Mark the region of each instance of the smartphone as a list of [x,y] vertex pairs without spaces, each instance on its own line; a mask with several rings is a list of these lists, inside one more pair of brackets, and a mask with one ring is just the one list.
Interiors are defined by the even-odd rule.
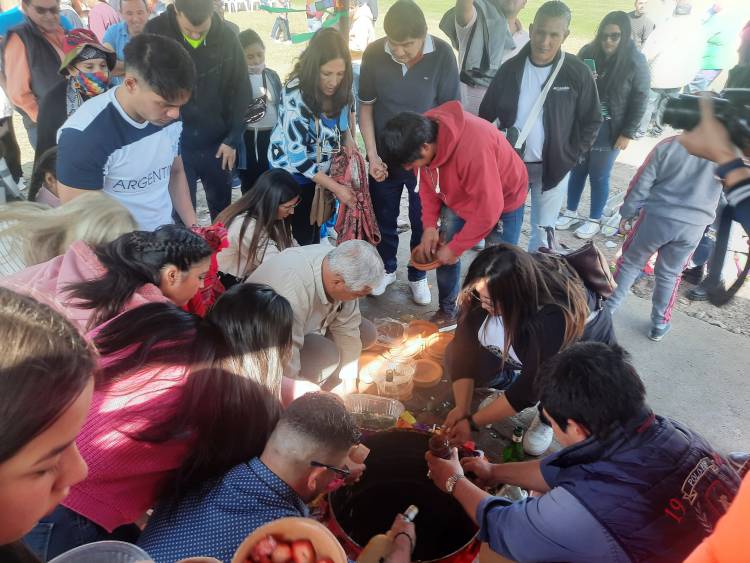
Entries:
[[584,58],[583,61],[590,69],[592,73],[596,73],[597,72],[596,67],[596,63],[594,59],[588,58]]

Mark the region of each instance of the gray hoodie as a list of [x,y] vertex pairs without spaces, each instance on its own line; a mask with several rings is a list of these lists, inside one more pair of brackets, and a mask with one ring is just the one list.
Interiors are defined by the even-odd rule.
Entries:
[[623,218],[632,220],[643,208],[649,214],[693,225],[710,225],[713,221],[722,190],[722,186],[715,176],[713,163],[704,159],[690,155],[676,137],[670,137],[659,143],[650,153],[632,180],[620,211]]

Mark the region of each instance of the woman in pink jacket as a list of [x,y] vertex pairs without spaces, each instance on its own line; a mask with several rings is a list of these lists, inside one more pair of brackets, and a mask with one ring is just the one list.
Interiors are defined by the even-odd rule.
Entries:
[[109,243],[93,246],[81,241],[72,244],[66,253],[44,263],[33,266],[0,281],[1,285],[58,307],[84,331],[97,327],[122,312],[147,303],[158,302],[172,302],[179,306],[185,305],[202,286],[204,277],[209,269],[212,249],[203,238],[184,227],[166,224],[154,231],[135,231],[121,236]]
[[126,311],[89,335],[101,356],[90,411],[75,444],[89,467],[87,479],[72,487],[68,496],[54,512],[43,519],[24,541],[43,561],[85,543],[110,539],[135,541],[140,531],[136,524],[157,501],[170,502],[205,485],[239,463],[260,454],[281,410],[279,399],[283,368],[291,347],[293,313],[288,301],[267,286],[246,283],[238,285],[223,294],[203,320],[169,303],[151,303]]

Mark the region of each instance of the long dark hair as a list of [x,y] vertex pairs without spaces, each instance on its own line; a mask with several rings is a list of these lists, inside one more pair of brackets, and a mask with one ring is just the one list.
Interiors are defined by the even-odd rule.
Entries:
[[35,163],[29,186],[28,201],[35,201],[39,191],[44,184],[46,172],[51,174],[57,178],[56,169],[57,156],[58,150],[56,145],[43,152]]
[[320,67],[335,59],[342,58],[345,64],[345,77],[334,94],[331,101],[330,115],[337,115],[348,104],[352,101],[351,94],[353,79],[351,56],[346,42],[339,32],[332,28],[321,28],[312,38],[307,47],[301,54],[288,78],[287,83],[291,82],[295,78],[299,80],[299,85],[304,103],[315,116],[324,113],[324,97],[319,88]]
[[7,461],[33,439],[53,424],[80,394],[93,375],[95,367],[95,356],[93,350],[76,328],[66,319],[48,306],[4,288],[0,288],[0,341],[4,347],[0,358],[0,463]]
[[[280,412],[279,399],[283,367],[291,349],[293,314],[290,303],[267,286],[248,283],[234,286],[222,295],[204,320],[168,303],[151,303],[125,312],[101,328],[93,339],[102,356],[101,367],[97,375],[97,389],[105,394],[110,384],[147,368],[184,366],[191,371],[172,409],[146,403],[128,418],[148,422],[148,426],[132,437],[145,442],[162,443],[188,434],[192,439],[190,452],[175,475],[166,481],[160,496],[173,500],[220,476],[236,464],[260,454]],[[164,414],[154,417],[155,410]]]
[[464,280],[460,301],[463,315],[467,313],[476,296],[475,287],[482,280],[486,281],[488,291],[495,311],[499,311],[502,317],[505,334],[504,357],[507,357],[515,337],[528,326],[528,322],[543,306],[553,304],[562,309],[566,326],[563,341],[564,348],[581,338],[589,312],[586,292],[581,281],[562,258],[539,253],[531,254],[514,245],[501,243],[481,251],[471,264]]
[[[595,59],[598,76],[597,82],[600,98],[606,99],[610,88],[621,88],[629,67],[633,62],[633,52],[636,48],[631,36],[631,22],[629,16],[624,11],[614,11],[607,14],[599,25],[596,37],[592,42],[584,46],[579,53],[580,58],[591,58]],[[614,25],[619,28],[621,35],[620,43],[614,54],[608,58],[602,48],[603,33],[607,25]]]
[[[241,273],[249,271],[265,251],[265,245],[272,240],[280,250],[291,247],[293,243],[291,223],[277,218],[279,206],[300,196],[300,186],[288,171],[280,169],[273,169],[263,173],[249,191],[219,214],[214,223],[223,223],[227,228],[238,216],[243,216],[238,241],[238,245],[244,245],[245,235],[250,222],[255,219],[254,230],[245,252],[238,254],[237,270]],[[247,258],[243,268],[241,261],[244,253]]]
[[202,237],[186,228],[175,225],[164,225],[153,231],[136,231],[121,236],[111,242],[96,246],[94,252],[107,273],[97,279],[71,284],[67,288],[72,297],[82,301],[82,307],[95,310],[88,327],[97,326],[112,318],[121,310],[137,289],[146,284],[160,285],[161,269],[168,265],[173,265],[183,272],[189,271],[192,266],[212,255],[212,249]]

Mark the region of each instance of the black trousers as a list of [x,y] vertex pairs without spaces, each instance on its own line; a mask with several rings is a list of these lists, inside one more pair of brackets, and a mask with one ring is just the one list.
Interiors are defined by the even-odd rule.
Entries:
[[243,194],[250,190],[260,176],[262,174],[269,169],[268,153],[268,149],[270,142],[271,130],[262,130],[257,132],[257,145],[256,142],[256,132],[253,130],[246,130],[244,134],[244,140],[247,156],[247,164],[245,170],[239,169],[238,173],[241,180],[241,190]]
[[231,171],[223,170],[221,166],[221,159],[215,157],[218,147],[196,149],[183,147],[182,156],[193,206],[196,207],[197,180],[201,180],[206,196],[207,203],[212,222],[217,215],[231,203]]
[[12,116],[6,118],[0,119],[0,124],[7,123],[8,129],[7,133],[0,138],[0,156],[5,159],[9,170],[16,182],[22,177],[21,157],[20,148],[17,141],[14,129]]
[[300,184],[301,192],[300,202],[295,209],[291,219],[292,232],[295,240],[302,246],[320,243],[320,225],[310,225],[310,215],[315,192],[315,186],[313,182],[309,181],[302,181],[299,177],[295,176],[295,180]]

